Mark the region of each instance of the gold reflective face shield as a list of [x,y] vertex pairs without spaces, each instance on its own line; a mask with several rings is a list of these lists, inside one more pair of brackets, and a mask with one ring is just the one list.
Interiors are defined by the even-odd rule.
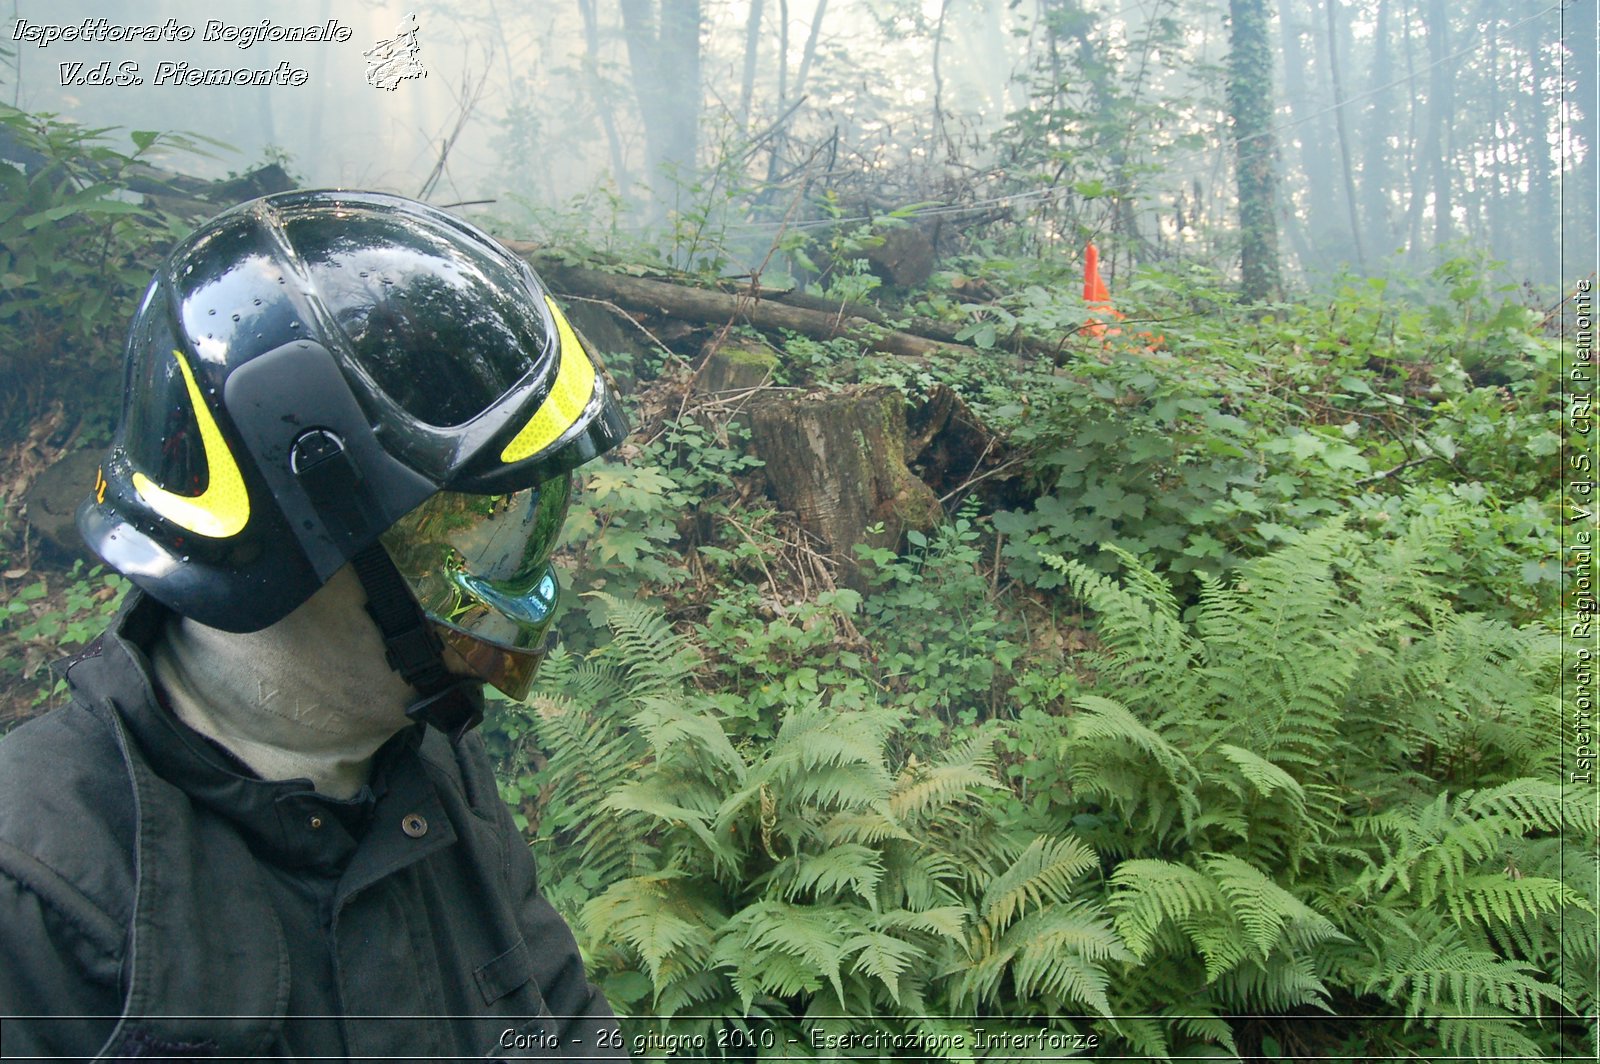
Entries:
[[559,596],[559,584],[549,560],[564,520],[570,489],[570,476],[560,476],[535,488],[497,496],[441,492],[396,523],[380,538],[415,598],[434,623],[444,643],[464,660],[472,672],[516,700],[525,697],[548,648],[549,631]]

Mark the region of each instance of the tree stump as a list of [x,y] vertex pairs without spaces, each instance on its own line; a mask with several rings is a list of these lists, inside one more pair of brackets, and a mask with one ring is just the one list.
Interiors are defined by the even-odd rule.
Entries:
[[880,230],[877,234],[882,242],[863,250],[862,255],[869,263],[873,273],[888,283],[904,287],[919,287],[929,280],[936,264],[934,246],[928,235],[921,228],[909,226]]
[[[906,465],[906,423],[904,399],[895,388],[877,387],[762,401],[750,408],[752,441],[756,454],[763,460],[771,490],[780,505],[798,515],[804,527],[823,543],[846,584],[862,590],[866,581],[852,548],[859,544],[895,548],[907,530],[931,531],[944,517],[938,498]],[[869,534],[868,529],[881,523],[883,531]]]
[[24,517],[36,537],[62,557],[94,559],[77,532],[75,516],[78,506],[94,489],[96,473],[104,456],[101,449],[83,449],[70,452],[41,472],[30,485],[24,497]]
[[938,494],[958,504],[973,493],[984,501],[986,511],[1014,508],[1031,499],[1018,471],[1007,472],[1011,456],[1003,440],[989,428],[954,390],[941,383],[931,389],[926,400],[908,409],[907,462],[913,473]]
[[727,392],[740,392],[760,387],[770,380],[779,363],[775,355],[766,350],[736,346],[723,346],[707,356],[695,376],[693,389],[696,394],[711,395]]

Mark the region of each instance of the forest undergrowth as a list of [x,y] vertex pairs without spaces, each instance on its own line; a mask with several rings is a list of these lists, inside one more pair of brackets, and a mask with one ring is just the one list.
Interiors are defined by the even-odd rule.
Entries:
[[[1561,382],[1569,358],[1540,310],[1489,284],[1484,261],[1455,258],[1412,284],[1350,278],[1329,292],[1243,307],[1223,278],[1175,260],[1140,270],[1115,293],[1123,329],[1092,335],[1068,254],[1010,243],[1004,219],[947,255],[925,286],[886,291],[857,257],[870,232],[810,249],[815,294],[876,300],[885,313],[948,322],[972,353],[916,360],[867,353],[858,341],[687,327],[643,348],[603,353],[630,393],[637,434],[617,453],[582,470],[560,559],[568,585],[563,641],[526,704],[499,702],[483,728],[552,900],[564,912],[638,1056],[997,1060],[1075,1055],[1150,1058],[1530,1059],[1596,1053],[1597,793],[1563,775],[1574,715],[1559,685],[1564,613]],[[693,362],[728,339],[771,350],[777,385],[823,392],[890,384],[913,401],[950,387],[1008,448],[1007,475],[951,493],[940,527],[857,552],[854,582],[770,496],[737,398],[693,394]],[[174,225],[158,212],[116,206],[115,171],[70,203],[50,182],[17,186],[0,230],[54,235],[0,303],[1,351],[35,350],[101,372],[131,294],[84,311],[47,302],[96,278],[122,279]],[[90,639],[117,605],[121,578],[48,560],[26,540],[8,487],[0,626],[12,718],[61,700],[45,661]],[[72,442],[102,443],[107,427],[49,428],[33,406],[12,430],[7,486]],[[1058,358],[1016,356],[1021,335],[1061,337]],[[44,390],[56,371],[41,364],[26,379]]]
[[[1031,1055],[1526,1059],[1595,1052],[1596,792],[1563,776],[1573,714],[1560,695],[1560,349],[1535,311],[1482,285],[1479,265],[1451,261],[1434,274],[1431,303],[1354,280],[1329,297],[1243,309],[1214,276],[1147,270],[1118,306],[1162,335],[1157,346],[1135,331],[1069,345],[1059,363],[1018,370],[1004,352],[1008,331],[1048,332],[1084,313],[1056,263],[1009,260],[992,247],[963,259],[896,305],[901,313],[946,314],[997,357],[911,365],[836,342],[768,336],[786,384],[826,390],[890,382],[914,398],[939,383],[954,387],[1019,456],[1021,504],[976,489],[950,500],[947,523],[896,548],[857,548],[869,584],[847,587],[797,523],[770,503],[735,403],[696,403],[683,364],[631,365],[642,429],[626,454],[587,472],[564,550],[577,608],[539,693],[487,725],[553,896],[638,1045],[751,1058],[1020,1059]],[[977,276],[994,295],[982,305],[950,297]]]

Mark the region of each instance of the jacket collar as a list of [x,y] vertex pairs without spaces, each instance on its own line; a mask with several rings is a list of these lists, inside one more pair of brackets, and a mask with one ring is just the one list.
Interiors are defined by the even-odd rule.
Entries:
[[309,780],[264,781],[226,751],[186,726],[164,705],[151,675],[147,653],[172,616],[165,606],[136,590],[111,628],[93,649],[68,665],[68,681],[76,697],[90,705],[99,705],[109,696],[126,727],[127,733],[155,774],[203,806],[234,823],[253,849],[273,861],[336,876],[348,863],[397,762],[414,755],[421,738],[420,726],[403,731],[381,749],[374,762],[373,782],[350,800],[339,800],[317,793]]

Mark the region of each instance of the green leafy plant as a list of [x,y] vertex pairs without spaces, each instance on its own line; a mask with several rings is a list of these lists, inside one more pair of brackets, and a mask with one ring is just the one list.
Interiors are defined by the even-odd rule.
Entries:
[[875,646],[879,674],[899,704],[917,716],[919,727],[939,728],[924,721],[965,722],[996,716],[1005,700],[1024,648],[1013,640],[980,563],[980,534],[969,509],[928,536],[914,529],[907,534],[910,551],[905,557],[883,548],[857,547],[857,554],[872,565],[874,593],[866,599],[864,636]]
[[1061,573],[1043,561],[1048,554],[1080,558],[1107,571],[1117,563],[1099,549],[1107,541],[1160,562],[1188,597],[1197,592],[1198,580],[1292,538],[1298,529],[1352,509],[1381,522],[1438,506],[1480,505],[1484,519],[1462,530],[1464,553],[1458,573],[1466,604],[1527,619],[1556,601],[1554,569],[1528,566],[1528,541],[1553,544],[1555,507],[1559,500],[1557,379],[1559,346],[1541,335],[1526,309],[1465,290],[1447,315],[1389,298],[1382,284],[1348,285],[1329,306],[1280,305],[1271,316],[1252,317],[1217,303],[1203,278],[1147,273],[1130,285],[1126,309],[1135,317],[1161,318],[1161,348],[1147,351],[1120,337],[1100,351],[1076,349],[1061,370],[1023,383],[1026,400],[1005,410],[1018,422],[1011,441],[1029,450],[1038,496],[1031,506],[995,515],[1012,573],[1041,589],[1060,586]]
[[0,161],[0,321],[0,369],[12,383],[3,415],[5,431],[16,434],[54,398],[71,397],[79,406],[86,395],[109,405],[115,396],[103,386],[119,379],[113,371],[133,301],[148,281],[151,251],[181,234],[182,224],[173,216],[125,192],[125,174],[159,146],[194,147],[192,140],[146,131],[131,132],[132,150],[126,153],[106,143],[111,129],[94,129],[0,105],[0,124],[20,163]]
[[16,707],[8,715],[21,716],[62,693],[65,685],[45,667],[88,643],[102,631],[116,613],[129,586],[127,579],[98,565],[87,569],[78,561],[66,574],[36,573],[0,603],[0,638],[7,646],[0,669],[7,689],[4,697]]

